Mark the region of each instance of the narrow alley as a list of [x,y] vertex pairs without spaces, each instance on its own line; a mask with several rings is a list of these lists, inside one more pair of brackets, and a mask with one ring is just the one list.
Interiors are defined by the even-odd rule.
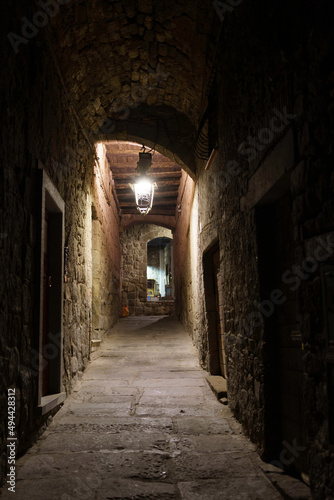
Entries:
[[14,0],[0,3],[0,57],[4,76],[0,81],[0,388],[0,492],[6,498],[27,500],[174,499],[200,500],[239,499],[334,500],[334,3],[329,0],[167,0]]
[[[26,500],[29,491],[29,500],[142,499],[148,500],[169,499],[197,500],[280,499],[279,495],[261,469],[264,465],[259,458],[253,445],[241,433],[241,429],[228,408],[217,401],[205,379],[206,373],[198,364],[196,351],[183,327],[172,317],[131,317],[120,320],[104,343],[101,356],[92,362],[73,392],[40,439],[18,463],[18,479],[15,499]],[[4,498],[12,498],[12,493],[4,491]]]

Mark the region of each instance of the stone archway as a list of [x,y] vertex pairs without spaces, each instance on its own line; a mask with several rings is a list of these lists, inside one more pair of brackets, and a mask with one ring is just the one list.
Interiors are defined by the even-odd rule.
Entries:
[[61,8],[58,15],[54,20],[52,44],[65,87],[73,97],[73,103],[85,125],[90,129],[111,112],[125,116],[125,107],[131,107],[141,102],[149,106],[170,106],[182,113],[197,127],[203,114],[202,106],[211,70],[214,60],[215,50],[221,27],[220,20],[211,1],[181,2],[175,0],[165,3],[142,0],[138,2],[109,2],[101,0],[98,4],[94,2],[81,5],[71,2]]
[[196,175],[196,162],[194,151],[196,136],[196,132],[194,126],[186,116],[175,109],[167,106],[151,107],[142,104],[126,109],[130,116],[121,120],[112,114],[104,120],[94,137],[98,141],[111,141],[113,140],[135,142],[154,149],[179,165],[189,175],[194,179]]
[[147,302],[147,243],[151,240],[162,237],[173,238],[171,230],[163,227],[150,224],[137,224],[129,227],[122,233],[122,304],[129,306],[130,315],[151,315],[174,314],[174,303]]

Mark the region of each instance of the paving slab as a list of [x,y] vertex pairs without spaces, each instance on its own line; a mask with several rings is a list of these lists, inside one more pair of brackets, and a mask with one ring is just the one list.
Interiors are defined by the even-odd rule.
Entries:
[[146,406],[137,405],[134,411],[137,416],[146,416],[162,417],[164,416],[177,417],[181,415],[186,416],[197,416],[201,417],[210,416],[214,415],[218,417],[222,414],[220,409],[213,409],[211,410],[204,406],[200,405],[191,405],[187,406],[186,404],[170,405],[165,404],[161,407],[153,406],[144,405]]
[[[231,435],[230,432],[227,434],[197,435],[180,436],[174,441],[175,443],[176,449],[186,453],[192,452],[199,453],[203,452],[207,454],[212,453],[216,454],[223,452],[227,454],[227,452],[241,452],[246,455],[247,453],[242,442],[237,436]],[[253,451],[255,451],[255,447],[253,447]],[[248,451],[252,448],[250,447]]]
[[242,481],[238,478],[228,477],[225,479],[195,481],[189,482],[182,482],[178,484],[181,494],[182,500],[260,500],[264,499],[271,500],[277,500],[282,498],[277,492],[272,490],[271,484],[267,482],[265,478],[252,476]]
[[202,417],[197,415],[194,417],[190,417],[184,416],[175,418],[174,420],[177,426],[178,432],[180,434],[199,435],[220,434],[224,434],[226,433],[231,434],[232,432],[231,428],[227,419],[219,418],[215,418],[211,416],[207,417]]
[[116,433],[125,431],[155,433],[159,432],[164,433],[175,433],[175,424],[171,418],[158,418],[144,417],[139,419],[136,417],[113,417],[111,420],[110,416],[99,417],[91,416],[88,421],[87,418],[81,416],[71,415],[69,416],[63,416],[61,420],[56,421],[54,420],[45,434],[49,432],[94,432],[98,431],[105,432],[112,432]]
[[[139,388],[162,388],[169,387],[171,388],[176,387],[181,390],[181,387],[195,387],[197,388],[205,386],[205,382],[201,378],[195,377],[183,377],[181,380],[179,376],[174,378],[165,376],[164,378],[154,378],[156,379],[145,378],[136,380],[136,386]],[[167,384],[166,378],[168,378],[168,382]]]
[[253,446],[242,433],[229,408],[218,402],[206,381],[207,373],[199,367],[197,353],[188,335],[174,317],[132,317],[121,319],[102,344],[99,357],[94,359],[42,436],[28,452],[17,461],[17,479],[15,496],[5,487],[1,491],[3,499],[32,500],[123,500],[214,500],[225,499],[277,500],[283,498],[270,481]]
[[174,483],[154,482],[148,482],[137,480],[127,480],[115,478],[116,479],[107,479],[103,481],[101,486],[97,492],[97,498],[103,500],[173,500],[180,499],[179,492],[177,487]]
[[77,452],[82,450],[91,451],[101,451],[106,452],[116,450],[124,450],[126,449],[146,451],[151,450],[169,451],[170,447],[171,439],[169,435],[165,435],[161,433],[150,433],[143,434],[142,432],[122,431],[121,433],[105,432],[68,433],[55,433],[51,432],[43,439],[39,440],[38,444],[39,452],[46,453],[56,452],[60,450],[67,452]]
[[168,388],[165,383],[164,387],[156,388],[158,387],[150,388],[145,388],[143,392],[143,396],[154,397],[154,398],[167,397],[189,397],[193,400],[197,398],[203,396],[203,391],[201,387],[191,386],[192,387],[182,385],[181,387],[172,386]]

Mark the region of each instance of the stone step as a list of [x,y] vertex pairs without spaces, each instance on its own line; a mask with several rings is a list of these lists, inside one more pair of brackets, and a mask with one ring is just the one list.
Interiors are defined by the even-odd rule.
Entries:
[[100,355],[100,351],[102,340],[100,339],[91,339],[91,350],[90,359],[92,360],[97,359]]
[[100,349],[102,340],[100,339],[91,339],[91,352],[95,352],[93,351]]
[[311,494],[310,487],[304,482],[287,474],[281,469],[277,467],[272,464],[262,463],[261,468],[265,474],[285,500],[312,500],[312,496]]
[[210,375],[206,377],[208,384],[213,392],[216,396],[218,400],[223,399],[227,399],[227,383],[226,379],[221,376],[216,376]]

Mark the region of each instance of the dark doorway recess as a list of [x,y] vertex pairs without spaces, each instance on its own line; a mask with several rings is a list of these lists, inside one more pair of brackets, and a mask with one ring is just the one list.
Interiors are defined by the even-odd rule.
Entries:
[[216,242],[204,253],[203,258],[204,281],[205,299],[206,310],[208,329],[208,369],[211,375],[220,375],[226,378],[226,364],[223,333],[222,312],[223,307],[222,292],[222,281],[220,271],[220,255],[218,242]]
[[44,222],[45,226],[44,237],[44,265],[43,288],[43,322],[42,345],[42,396],[45,396],[49,394],[50,370],[50,364],[47,358],[46,352],[49,341],[48,339],[49,333],[49,312],[50,302],[49,298],[50,294],[49,292],[52,285],[52,278],[50,274],[49,255],[50,246],[49,241],[50,237],[49,220],[50,215],[48,210],[45,208],[45,213]]
[[304,421],[305,407],[303,396],[303,367],[302,362],[303,348],[298,320],[297,296],[298,288],[290,270],[296,265],[293,244],[290,195],[286,194],[275,201],[271,200],[270,204],[256,207],[259,277],[260,281],[261,309],[264,321],[265,359],[266,359],[264,384],[265,398],[265,459],[279,464],[291,474],[297,476],[308,473],[306,441]]
[[42,357],[42,397],[52,394],[59,393],[61,390],[60,382],[61,378],[61,337],[62,309],[61,305],[62,293],[63,265],[63,252],[62,237],[63,215],[56,205],[50,194],[47,191],[45,195],[44,242],[44,267],[43,280],[44,284],[43,309],[43,324],[42,347],[41,351]]
[[39,171],[40,192],[39,219],[40,223],[39,232],[39,243],[40,251],[38,255],[39,263],[38,270],[40,286],[38,319],[39,325],[38,352],[34,352],[33,366],[35,370],[36,356],[38,361],[37,365],[39,380],[37,405],[41,414],[45,414],[58,405],[65,399],[65,394],[62,390],[63,328],[63,292],[64,270],[64,217],[65,205],[58,192],[44,170]]
[[327,382],[328,412],[328,436],[331,450],[334,451],[334,264],[326,264],[321,267],[321,273],[320,273],[322,285],[323,307],[326,354]]

